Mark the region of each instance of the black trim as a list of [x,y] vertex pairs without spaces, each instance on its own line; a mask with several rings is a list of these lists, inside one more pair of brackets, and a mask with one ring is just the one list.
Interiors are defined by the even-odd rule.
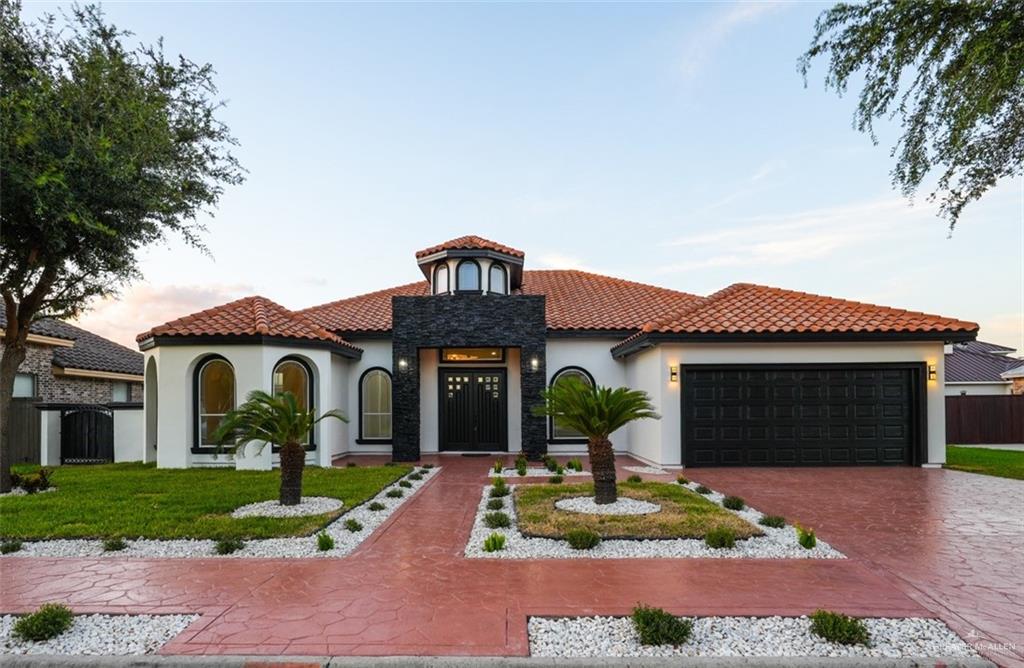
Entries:
[[[914,439],[910,449],[910,466],[920,466],[928,462],[928,445],[927,422],[928,415],[927,398],[927,362],[864,362],[862,363],[806,363],[784,364],[701,364],[679,365],[680,380],[684,379],[686,370],[732,368],[755,369],[819,368],[894,368],[910,370],[911,406],[915,413],[912,422],[915,429]],[[680,433],[681,461],[685,466],[686,458],[685,417],[685,392],[680,391]]]
[[[443,347],[439,349],[438,360],[439,365],[451,364],[454,365],[480,364],[490,364],[506,361],[506,348],[501,346],[455,346],[451,347]],[[501,357],[494,359],[466,360],[448,360],[444,359],[444,350],[456,350],[461,348],[498,348],[501,352]]]
[[[487,293],[495,295],[505,295],[509,294],[510,283],[509,278],[509,272],[501,262],[493,262],[490,266],[488,272],[488,280]],[[505,290],[504,292],[499,292],[491,290],[492,280],[492,273],[495,269],[499,270],[504,276]]]
[[172,336],[162,335],[146,339],[139,343],[140,350],[145,351],[158,346],[203,345],[259,345],[304,348],[325,349],[342,356],[354,359],[361,359],[363,351],[357,347],[344,345],[328,341],[321,341],[275,336],[251,335],[212,335]]
[[[451,294],[452,282],[451,271],[446,262],[438,262],[435,266],[432,274],[431,289],[431,293],[434,295],[444,295]],[[448,274],[448,283],[447,290],[440,292],[437,289],[437,276],[441,269],[445,269]]]
[[[315,384],[312,369],[306,360],[294,355],[288,355],[278,360],[273,367],[271,374],[271,387],[273,391],[274,381],[273,376],[279,366],[284,363],[289,362],[293,362],[297,363],[304,369],[307,379],[307,389],[308,405],[305,410],[315,410],[316,404],[315,389]],[[302,445],[307,452],[315,451],[317,447],[315,440],[315,428],[311,428],[308,437],[309,443]],[[280,446],[272,444],[272,454],[280,451]]]
[[104,405],[111,410],[140,410],[144,408],[143,402],[139,401],[130,401],[126,402],[111,402]]
[[357,388],[358,394],[358,436],[356,440],[356,444],[377,444],[388,445],[392,444],[392,438],[381,439],[371,438],[364,438],[363,433],[363,384],[365,379],[368,374],[374,371],[382,371],[387,375],[391,385],[392,399],[392,435],[394,432],[394,381],[392,372],[388,369],[380,366],[375,366],[367,369],[360,375]]
[[[588,444],[589,440],[584,437],[554,437],[554,429],[553,416],[548,416],[548,437],[547,442],[550,444]],[[558,377],[562,374],[568,371],[578,371],[583,373],[589,380],[592,387],[596,387],[596,381],[590,372],[586,369],[580,366],[574,365],[568,365],[557,370],[551,377],[547,387],[553,386]]]
[[192,403],[193,413],[192,417],[193,437],[191,449],[192,454],[205,454],[221,452],[224,448],[218,445],[202,445],[200,441],[199,418],[200,411],[199,400],[199,379],[202,369],[211,361],[220,360],[226,362],[232,370],[234,390],[235,408],[237,408],[238,393],[237,376],[233,364],[224,356],[217,354],[208,354],[201,358],[194,368],[192,382]]
[[[456,274],[456,286],[454,292],[458,294],[480,294],[483,292],[482,277],[482,271],[480,265],[475,259],[467,258],[457,263],[455,272]],[[477,287],[474,289],[464,289],[461,285],[461,271],[462,265],[471,264],[476,267],[477,281]]]

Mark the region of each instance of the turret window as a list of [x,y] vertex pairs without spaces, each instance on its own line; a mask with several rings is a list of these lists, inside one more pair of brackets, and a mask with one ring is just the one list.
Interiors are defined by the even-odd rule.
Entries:
[[462,260],[457,267],[457,291],[462,292],[479,292],[481,289],[481,275],[480,268],[476,261],[472,260]]
[[507,294],[507,272],[504,266],[499,263],[493,263],[489,270],[489,292],[496,294]]
[[434,275],[434,286],[433,294],[446,294],[450,291],[449,282],[449,270],[447,264],[442,263],[437,266]]

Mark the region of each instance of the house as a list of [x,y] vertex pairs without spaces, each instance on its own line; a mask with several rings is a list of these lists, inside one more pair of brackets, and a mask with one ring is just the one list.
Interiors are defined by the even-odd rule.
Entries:
[[1010,393],[1013,395],[1024,395],[1024,362],[1001,374],[1001,378],[1011,382],[1011,389]]
[[[647,391],[663,418],[635,423],[612,435],[615,449],[663,466],[933,464],[944,462],[944,345],[974,340],[978,326],[973,322],[757,285],[737,283],[706,297],[575,270],[527,271],[524,251],[469,235],[415,253],[424,280],[299,310],[290,310],[262,297],[250,297],[158,325],[137,337],[146,358],[146,443],[156,444],[160,467],[231,465],[209,437],[224,415],[252,390],[293,391],[303,404],[343,409],[352,420],[322,422],[308,437],[309,462],[325,466],[347,454],[385,453],[400,461],[414,461],[425,453],[573,453],[586,451],[580,435],[531,412],[545,386],[569,377],[606,386],[624,386]],[[244,464],[264,468],[273,464],[266,448],[261,460]]]
[[979,395],[1010,395],[1014,382],[1003,374],[1022,364],[1021,360],[1010,356],[1016,349],[980,341],[968,341],[949,346],[945,358],[946,375],[945,380],[945,392],[946,396]]

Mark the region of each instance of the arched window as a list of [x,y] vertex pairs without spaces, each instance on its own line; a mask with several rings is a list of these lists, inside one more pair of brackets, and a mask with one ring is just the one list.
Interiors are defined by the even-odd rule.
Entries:
[[479,292],[481,289],[481,275],[480,268],[476,261],[467,259],[460,262],[457,267],[457,291],[464,292]]
[[433,294],[446,294],[450,291],[449,284],[449,270],[447,264],[443,263],[439,263],[436,268],[434,273]]
[[496,294],[507,294],[507,273],[505,267],[500,263],[496,262],[491,264],[489,271],[489,292]]
[[[295,396],[300,410],[307,411],[312,407],[313,387],[313,380],[311,372],[306,363],[296,358],[283,358],[275,367],[272,375],[274,396],[288,391]],[[313,441],[312,430],[302,445],[310,445]]]
[[218,356],[211,356],[203,361],[197,368],[195,376],[195,444],[199,447],[207,447],[219,445],[211,438],[226,414],[235,407],[235,379],[233,367],[226,359]]
[[392,381],[390,373],[382,368],[373,368],[365,371],[360,380],[360,440],[375,441],[390,441],[392,434]]
[[[590,373],[581,367],[573,366],[569,366],[561,369],[552,376],[551,386],[555,386],[559,383],[571,378],[576,379],[591,387],[595,386],[594,380]],[[586,438],[582,434],[573,429],[560,425],[552,418],[549,421],[550,438],[553,440],[578,440]]]

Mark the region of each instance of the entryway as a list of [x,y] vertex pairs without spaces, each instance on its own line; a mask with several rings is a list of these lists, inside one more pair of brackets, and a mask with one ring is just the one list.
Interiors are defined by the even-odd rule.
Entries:
[[439,447],[441,451],[507,451],[507,422],[508,402],[506,390],[506,369],[440,369],[439,378]]

